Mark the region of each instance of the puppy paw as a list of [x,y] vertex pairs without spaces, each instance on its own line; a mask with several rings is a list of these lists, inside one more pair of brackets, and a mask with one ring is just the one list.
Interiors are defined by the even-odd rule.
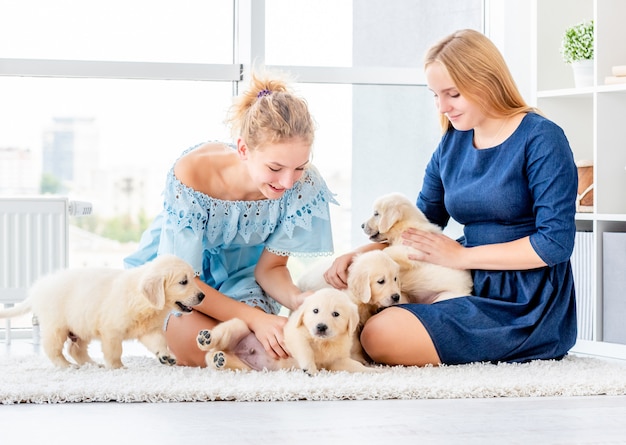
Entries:
[[304,367],[302,368],[303,372],[309,376],[313,376],[319,373],[317,366],[313,365],[312,366]]
[[224,367],[226,363],[226,359],[225,354],[221,351],[217,351],[213,356],[213,364],[216,369],[220,369]]
[[125,368],[125,367],[121,361],[119,362],[107,363],[105,364],[105,368],[110,369],[120,369]]
[[163,355],[157,354],[157,358],[158,358],[160,363],[166,365],[172,366],[176,365],[176,358],[170,355],[164,354]]
[[200,349],[206,351],[210,349],[211,337],[211,331],[209,330],[201,330],[198,334],[197,339],[197,343]]

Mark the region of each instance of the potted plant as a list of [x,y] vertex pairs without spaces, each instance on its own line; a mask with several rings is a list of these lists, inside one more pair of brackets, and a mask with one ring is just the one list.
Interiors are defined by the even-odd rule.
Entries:
[[594,20],[581,22],[566,29],[562,39],[561,52],[564,62],[572,65],[574,72],[575,83],[577,87],[593,86],[593,80],[594,39]]

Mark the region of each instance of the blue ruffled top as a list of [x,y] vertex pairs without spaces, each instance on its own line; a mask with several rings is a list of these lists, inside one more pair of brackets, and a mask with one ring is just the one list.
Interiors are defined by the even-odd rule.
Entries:
[[[268,312],[275,313],[281,308],[272,300],[268,307],[263,302],[265,295],[254,279],[254,268],[264,248],[281,256],[305,256],[332,255],[333,249],[329,204],[338,204],[317,169],[311,165],[306,170],[300,180],[279,199],[267,199],[252,201],[228,201],[214,198],[188,187],[176,178],[173,165],[168,173],[164,193],[164,208],[143,234],[137,251],[124,259],[125,267],[135,267],[150,261],[160,254],[175,254],[191,264],[197,276],[212,287],[231,297],[255,306],[259,306]],[[194,149],[195,145],[184,152],[181,156]]]

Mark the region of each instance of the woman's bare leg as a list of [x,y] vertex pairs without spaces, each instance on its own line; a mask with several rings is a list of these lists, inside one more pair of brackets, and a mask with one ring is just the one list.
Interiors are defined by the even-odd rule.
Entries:
[[211,329],[217,324],[216,320],[194,310],[189,313],[175,313],[170,314],[166,325],[165,334],[168,346],[170,350],[175,356],[178,365],[202,367],[206,367],[205,358],[206,352],[199,349],[197,342],[198,333],[202,330]]
[[438,366],[441,362],[432,340],[424,326],[416,316],[407,310],[395,307],[390,307],[370,318],[363,328],[361,335],[361,342],[365,351],[375,362],[390,365],[422,366],[430,364]]

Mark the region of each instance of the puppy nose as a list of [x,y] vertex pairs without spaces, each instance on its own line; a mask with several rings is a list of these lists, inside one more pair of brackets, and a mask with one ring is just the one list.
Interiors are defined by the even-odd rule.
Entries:
[[400,301],[400,295],[396,293],[395,295],[394,293],[391,297],[394,303],[396,303]]
[[365,227],[365,223],[362,223],[361,226],[362,229],[366,228]]
[[316,330],[320,333],[325,333],[328,328],[328,326],[327,325],[323,323],[319,323],[316,327]]
[[198,301],[201,302],[202,302],[205,296],[205,294],[201,292],[197,294]]

